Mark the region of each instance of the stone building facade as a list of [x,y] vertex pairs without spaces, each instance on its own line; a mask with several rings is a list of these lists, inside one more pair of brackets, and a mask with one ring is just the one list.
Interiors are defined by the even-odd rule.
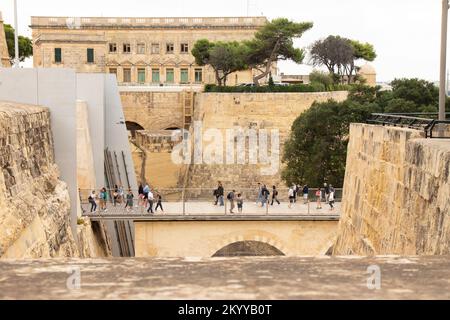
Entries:
[[[192,47],[198,39],[207,39],[211,41],[238,41],[251,39],[257,30],[267,22],[266,17],[188,18],[87,18],[51,17],[31,17],[31,23],[34,54],[34,67],[67,67],[74,68],[79,72],[113,73],[117,75],[118,82],[125,85],[186,85],[215,83],[214,71],[209,67],[201,67],[195,64],[195,60],[191,53]],[[235,84],[251,82],[254,71],[248,70],[231,74],[228,79],[228,84]]]
[[6,40],[6,38],[3,21],[2,17],[2,13],[0,11],[0,67],[11,67],[8,51]]

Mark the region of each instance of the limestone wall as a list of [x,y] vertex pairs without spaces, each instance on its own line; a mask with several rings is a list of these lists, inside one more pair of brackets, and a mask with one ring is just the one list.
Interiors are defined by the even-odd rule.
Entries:
[[0,251],[0,258],[26,258],[68,256],[78,256],[78,250],[70,228],[70,204],[69,195],[66,184],[59,179],[59,173],[54,161],[53,140],[50,125],[50,115],[48,109],[36,106],[4,102],[0,102]]
[[3,21],[2,17],[2,13],[0,11],[0,67],[9,67],[11,66],[10,62],[9,57],[5,34]]
[[147,130],[162,130],[174,127],[181,128],[183,125],[183,111],[182,106],[183,92],[152,92],[140,91],[138,92],[130,91],[120,93],[125,118],[127,122],[134,122],[140,125]]
[[337,240],[334,249],[334,254],[340,255],[353,254],[361,255],[372,254],[408,254],[413,255],[450,254],[450,139],[422,139],[419,131],[408,129],[360,124],[351,124],[341,216]]
[[[292,124],[296,118],[316,101],[321,102],[331,99],[339,101],[345,100],[347,96],[347,91],[338,91],[336,92],[299,93],[195,93],[194,116],[194,121],[202,121],[202,128],[203,132],[209,129],[219,129],[225,138],[225,130],[236,127],[247,129],[267,129],[269,134],[269,154],[271,146],[270,129],[279,129],[280,154],[291,129]],[[218,180],[224,181],[226,187],[254,187],[258,180],[269,185],[276,184],[281,184],[281,153],[280,156],[280,168],[273,174],[267,174],[259,170],[263,168],[269,169],[269,165],[265,164],[240,164],[194,164],[190,168],[187,186],[210,188],[216,185]],[[204,151],[209,142],[203,141]],[[248,163],[248,149],[246,149],[246,159]]]

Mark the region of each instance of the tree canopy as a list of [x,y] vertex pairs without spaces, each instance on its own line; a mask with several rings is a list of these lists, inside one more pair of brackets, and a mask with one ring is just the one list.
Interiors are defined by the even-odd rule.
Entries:
[[335,78],[342,82],[345,80],[349,83],[357,81],[356,74],[357,69],[356,64],[357,60],[373,61],[376,57],[376,53],[372,44],[366,43],[362,43],[358,41],[349,39],[343,37],[331,35],[324,39],[316,41],[312,46],[310,52],[311,56],[311,60],[314,66],[324,66],[328,69],[329,73],[335,76]]
[[214,71],[216,79],[219,85],[226,85],[228,75],[236,71],[242,70],[247,68],[245,61],[245,55],[246,51],[242,44],[236,41],[230,42],[211,42],[205,39],[201,39],[195,43],[192,52],[197,64],[201,66],[206,65],[210,65]]
[[[392,91],[382,91],[380,86],[372,87],[361,85],[354,85],[350,91],[347,99],[343,103],[332,100],[322,103],[314,103],[311,108],[302,113],[293,123],[290,136],[285,144],[283,156],[284,168],[282,172],[282,176],[286,183],[306,183],[312,186],[319,186],[326,181],[338,187],[343,186],[348,139],[349,125],[353,122],[366,122],[371,113],[408,113],[437,112],[438,104],[439,90],[433,83],[417,79],[397,79],[391,82]],[[450,113],[450,99],[447,99],[446,110]]]
[[262,27],[255,35],[253,39],[240,42],[212,42],[205,39],[198,40],[194,45],[192,53],[198,65],[210,65],[214,70],[216,75],[216,79],[219,85],[226,84],[227,76],[233,72],[253,68],[261,72],[253,77],[254,84],[259,86],[259,81],[269,75],[274,62],[278,60],[285,60],[289,59],[299,63],[303,61],[305,54],[303,49],[295,48],[293,44],[293,39],[301,37],[304,32],[312,28],[312,23],[308,22],[297,23],[284,18],[280,18],[272,20]]
[[254,39],[243,42],[247,48],[246,61],[247,65],[260,71],[260,74],[254,76],[254,82],[257,86],[260,80],[266,77],[270,73],[273,63],[278,60],[293,60],[294,62],[301,63],[305,57],[305,53],[303,49],[295,48],[293,44],[293,39],[302,37],[303,33],[312,28],[313,24],[310,22],[303,22],[297,23],[284,18],[278,18],[269,22],[256,33]]
[[[32,40],[27,37],[22,36],[18,35],[19,53],[19,60],[24,61],[28,57],[32,56],[33,52]],[[14,32],[14,28],[9,24],[5,24],[4,27],[5,31],[5,35],[8,49],[8,52],[11,62],[13,62],[15,55]]]

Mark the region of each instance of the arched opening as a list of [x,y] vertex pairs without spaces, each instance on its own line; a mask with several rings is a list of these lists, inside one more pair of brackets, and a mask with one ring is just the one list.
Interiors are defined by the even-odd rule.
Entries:
[[247,256],[284,256],[284,253],[275,247],[269,244],[263,242],[257,241],[239,241],[230,244],[217,251],[212,257],[224,257]]
[[130,131],[132,137],[135,138],[135,131],[141,130],[145,130],[142,126],[135,122],[129,121],[127,121],[125,122],[127,130]]

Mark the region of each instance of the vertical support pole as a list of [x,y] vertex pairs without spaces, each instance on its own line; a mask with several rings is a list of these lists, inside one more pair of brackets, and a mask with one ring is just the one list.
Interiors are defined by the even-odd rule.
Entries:
[[[446,67],[447,45],[447,33],[448,15],[449,5],[448,0],[442,0],[442,9],[441,32],[441,40],[440,63],[440,77],[439,100],[439,120],[445,120],[445,114],[446,90]],[[443,125],[439,125],[439,135],[442,137],[444,134]]]
[[19,54],[18,35],[18,26],[17,7],[17,0],[14,0],[14,25],[15,31],[14,36],[15,48],[15,52],[14,67],[18,68],[19,66]]

